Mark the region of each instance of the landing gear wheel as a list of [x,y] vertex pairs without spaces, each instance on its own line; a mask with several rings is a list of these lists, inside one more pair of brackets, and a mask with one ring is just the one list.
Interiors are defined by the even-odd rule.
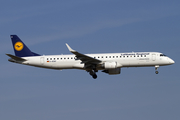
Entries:
[[160,72],[156,71],[154,72],[157,74]]
[[97,78],[97,75],[95,74],[91,76],[95,79]]

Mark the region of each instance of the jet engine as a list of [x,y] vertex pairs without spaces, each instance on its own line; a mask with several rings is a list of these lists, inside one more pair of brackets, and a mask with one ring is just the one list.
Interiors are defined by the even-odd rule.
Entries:
[[117,62],[105,62],[103,65],[104,69],[112,69],[117,68]]

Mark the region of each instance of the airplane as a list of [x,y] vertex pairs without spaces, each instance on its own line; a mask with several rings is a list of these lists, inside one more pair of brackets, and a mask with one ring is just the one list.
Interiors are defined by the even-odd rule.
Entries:
[[10,35],[12,42],[15,54],[16,55],[7,54],[5,54],[11,58],[8,61],[21,64],[26,65],[44,68],[60,70],[65,69],[78,69],[87,71],[94,79],[98,78],[96,73],[100,70],[105,73],[112,75],[120,74],[121,72],[121,68],[126,67],[155,67],[155,73],[158,74],[158,68],[161,66],[170,65],[175,63],[173,60],[162,53],[158,52],[141,52],[119,53],[113,53],[91,54],[84,54],[77,52],[79,51],[73,50],[66,42],[66,45],[68,49],[72,54],[62,55],[42,55],[32,52],[17,35]]

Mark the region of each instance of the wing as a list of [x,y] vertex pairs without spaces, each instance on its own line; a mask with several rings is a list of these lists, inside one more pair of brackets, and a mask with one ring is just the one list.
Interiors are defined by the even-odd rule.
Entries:
[[80,53],[74,50],[66,43],[66,45],[70,52],[76,55],[77,59],[81,60],[83,64],[84,62],[86,65],[87,66],[88,66],[96,64],[100,64],[102,61],[94,58]]

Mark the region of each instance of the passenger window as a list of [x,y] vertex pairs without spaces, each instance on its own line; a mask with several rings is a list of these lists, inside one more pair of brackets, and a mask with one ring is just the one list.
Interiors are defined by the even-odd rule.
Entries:
[[52,60],[52,58],[49,59]]

